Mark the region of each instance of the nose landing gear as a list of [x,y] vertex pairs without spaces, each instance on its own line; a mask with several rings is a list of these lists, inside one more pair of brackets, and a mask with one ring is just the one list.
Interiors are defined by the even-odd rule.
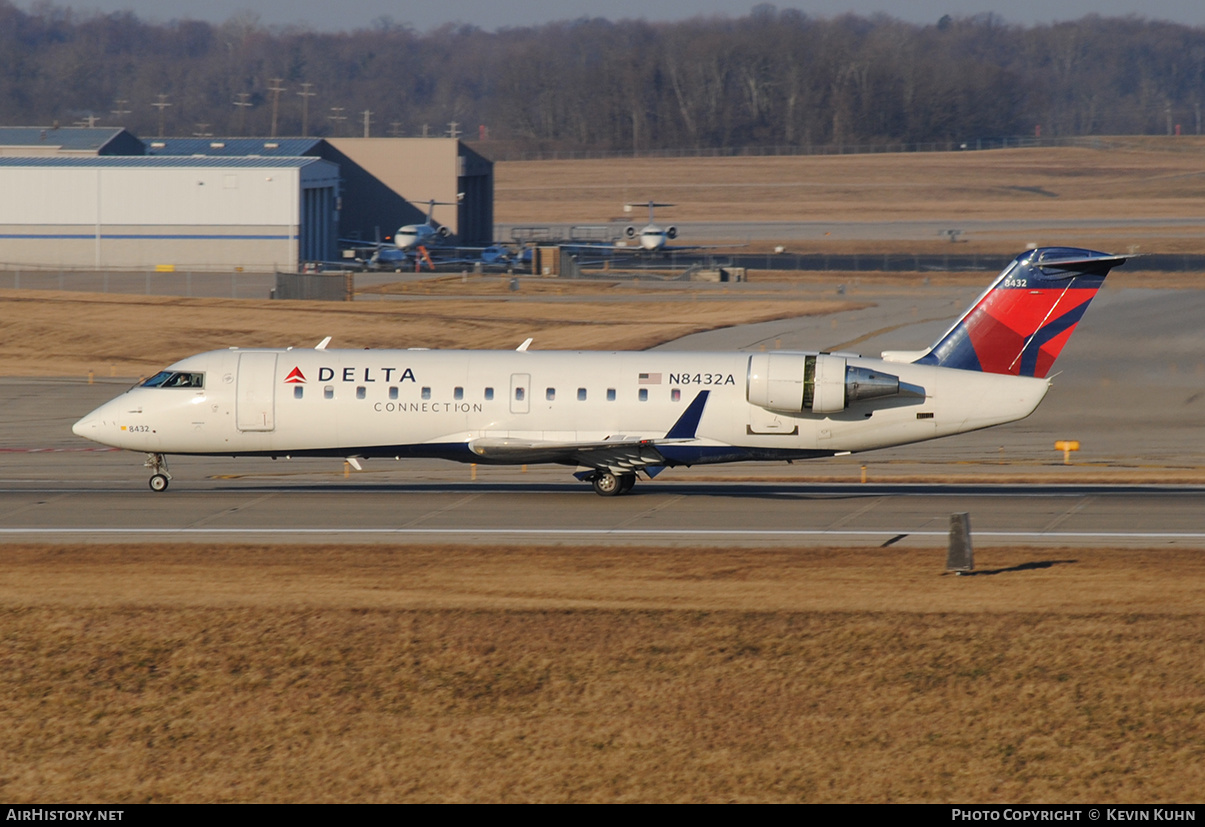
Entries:
[[151,470],[154,474],[150,477],[149,484],[152,491],[161,492],[167,489],[172,476],[168,470],[165,456],[157,453],[148,453],[145,467]]

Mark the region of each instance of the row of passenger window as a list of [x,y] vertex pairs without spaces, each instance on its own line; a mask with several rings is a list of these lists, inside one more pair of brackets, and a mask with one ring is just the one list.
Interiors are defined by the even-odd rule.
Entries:
[[[515,401],[525,401],[526,389],[520,386],[515,388]],[[388,390],[388,399],[393,400],[399,399],[399,387],[391,386]],[[555,388],[548,387],[545,392],[545,400],[555,401],[557,392]],[[588,396],[587,388],[577,388],[577,401],[587,401]],[[304,385],[294,385],[294,399],[302,399],[304,395]],[[453,398],[458,401],[464,400],[464,389],[456,386],[453,391]],[[323,396],[327,399],[334,399],[334,387],[328,385],[323,388]],[[356,399],[363,399],[367,397],[366,386],[356,386]],[[606,400],[612,402],[617,400],[617,391],[610,387],[606,392]],[[430,400],[432,396],[430,387],[422,387],[420,393],[421,399]],[[484,399],[491,402],[494,398],[494,389],[488,386],[484,391]],[[648,401],[648,388],[641,388],[638,392],[639,401]],[[671,392],[671,401],[680,401],[681,395],[680,389],[674,388]]]

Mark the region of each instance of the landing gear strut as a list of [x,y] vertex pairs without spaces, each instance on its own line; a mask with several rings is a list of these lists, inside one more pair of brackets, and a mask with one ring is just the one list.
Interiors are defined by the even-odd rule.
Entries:
[[615,496],[626,493],[631,490],[636,481],[636,474],[621,474],[617,475],[609,471],[598,471],[591,480],[595,492],[601,496]]
[[161,492],[167,489],[172,475],[169,473],[165,456],[157,453],[148,453],[145,467],[151,470],[154,474],[150,477],[149,484],[152,491]]

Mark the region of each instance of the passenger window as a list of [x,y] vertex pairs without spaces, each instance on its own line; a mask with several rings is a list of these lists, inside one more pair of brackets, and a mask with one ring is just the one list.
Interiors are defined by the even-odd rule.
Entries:
[[431,397],[431,391],[430,387],[423,387],[421,390],[421,398],[424,400],[429,400]]
[[675,388],[671,390],[671,400],[676,402],[680,401],[681,395],[680,389]]
[[587,392],[585,388],[579,388],[577,392],[577,397],[579,401],[586,401],[587,397]]
[[645,387],[639,390],[639,401],[643,402],[648,400],[648,391]]
[[486,401],[493,400],[494,396],[494,389],[491,387],[486,387],[484,393],[484,397]]
[[333,386],[325,386],[323,392],[325,399],[334,399],[334,393]]
[[462,400],[464,397],[464,391],[462,387],[456,387],[454,390],[454,400]]
[[554,388],[547,388],[546,393],[546,401],[554,401],[556,392]]
[[303,395],[304,387],[300,385],[295,385],[293,394],[295,399],[302,399]]
[[366,388],[362,386],[358,386],[356,389],[356,399],[366,399]]
[[388,395],[390,400],[394,400],[398,399],[398,387],[390,387]]
[[616,400],[616,393],[615,389],[607,389],[606,396],[607,400],[612,402]]

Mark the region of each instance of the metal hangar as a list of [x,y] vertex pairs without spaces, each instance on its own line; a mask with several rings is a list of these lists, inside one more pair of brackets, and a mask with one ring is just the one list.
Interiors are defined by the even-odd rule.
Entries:
[[318,158],[231,158],[116,156],[52,157],[0,157],[0,263],[9,268],[134,269],[169,266],[199,271],[296,271],[300,262],[336,257],[339,168]]

